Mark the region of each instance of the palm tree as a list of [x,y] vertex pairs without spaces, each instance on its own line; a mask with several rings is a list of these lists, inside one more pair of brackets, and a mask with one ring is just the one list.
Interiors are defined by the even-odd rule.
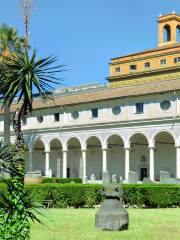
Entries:
[[[4,24],[0,26],[0,54],[1,60],[2,62],[2,57],[6,56],[10,56],[13,54],[17,54],[25,45],[25,39],[19,36],[18,35],[17,30],[5,24]],[[7,144],[11,143],[10,142],[10,109],[7,102],[4,107],[4,142]]]
[[16,138],[13,160],[11,166],[16,172],[11,173],[12,184],[11,185],[11,190],[13,193],[11,197],[11,201],[17,203],[17,205],[13,205],[14,209],[10,213],[8,220],[14,225],[18,218],[21,224],[16,225],[16,231],[20,237],[20,231],[22,234],[26,234],[27,238],[21,238],[24,239],[29,239],[30,226],[24,200],[25,193],[24,188],[25,163],[24,154],[24,144],[23,133],[21,129],[21,121],[23,117],[33,110],[33,95],[34,91],[39,94],[43,98],[49,98],[53,99],[53,95],[49,93],[51,93],[53,89],[52,85],[57,83],[58,78],[57,74],[63,71],[62,65],[58,66],[53,66],[56,61],[56,57],[49,57],[42,59],[37,59],[37,55],[36,50],[29,54],[29,50],[25,48],[24,53],[23,51],[19,52],[15,55],[6,56],[2,58],[6,63],[4,68],[1,63],[0,72],[0,95],[3,100],[3,107],[7,104],[11,107],[11,104],[16,102],[18,106],[13,118],[13,126]]

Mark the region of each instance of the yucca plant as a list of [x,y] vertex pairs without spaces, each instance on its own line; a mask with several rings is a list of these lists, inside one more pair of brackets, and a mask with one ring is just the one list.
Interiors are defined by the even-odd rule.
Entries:
[[[29,239],[24,237],[29,233],[30,229],[29,219],[36,221],[41,222],[36,215],[37,211],[35,207],[39,206],[33,200],[32,194],[30,190],[26,190],[20,191],[18,197],[16,193],[14,198],[14,180],[15,179],[11,178],[7,180],[4,175],[4,172],[14,176],[19,176],[19,170],[11,166],[18,166],[14,162],[14,145],[5,145],[1,140],[0,145],[0,177],[4,179],[4,183],[6,183],[7,191],[0,189],[0,224],[1,228],[0,235],[0,239]],[[19,201],[21,204],[20,206]]]
[[0,76],[0,95],[3,101],[3,108],[7,102],[10,107],[12,103],[16,103],[18,107],[17,108],[13,118],[13,126],[16,138],[16,140],[13,151],[13,160],[11,163],[11,168],[17,170],[11,172],[11,183],[8,187],[11,193],[9,199],[10,203],[14,206],[13,210],[13,214],[8,220],[8,226],[11,226],[12,232],[14,234],[18,233],[18,240],[22,240],[29,239],[30,233],[30,227],[29,218],[30,216],[27,211],[27,207],[25,199],[26,194],[24,190],[25,161],[24,156],[24,144],[23,133],[21,127],[21,121],[27,114],[33,110],[33,96],[34,91],[39,94],[43,98],[49,98],[53,99],[53,95],[51,93],[53,89],[52,84],[57,84],[59,79],[58,74],[63,71],[63,66],[54,66],[57,57],[50,57],[42,59],[37,59],[37,54],[34,50],[31,55],[27,49],[23,52],[19,52],[16,56],[5,56],[4,59],[6,63],[5,67],[1,67]]

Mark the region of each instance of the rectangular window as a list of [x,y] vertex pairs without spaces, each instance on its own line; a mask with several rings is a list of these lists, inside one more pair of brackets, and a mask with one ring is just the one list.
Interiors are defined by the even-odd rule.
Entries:
[[144,111],[144,104],[142,103],[137,103],[135,104],[136,110],[137,115],[139,113],[143,113]]
[[92,109],[91,110],[92,118],[98,118],[98,108],[94,108]]
[[116,67],[115,70],[116,74],[117,73],[121,72],[121,68],[120,67]]
[[179,63],[180,61],[180,57],[176,57],[175,59],[174,57],[174,63]]
[[160,62],[161,65],[165,65],[166,63],[166,59],[161,59]]
[[59,122],[60,118],[60,117],[59,113],[54,113],[54,120],[55,122]]
[[150,62],[145,62],[144,64],[144,68],[149,68],[150,66]]
[[133,64],[134,65],[130,65],[130,71],[134,71],[137,70],[137,66]]

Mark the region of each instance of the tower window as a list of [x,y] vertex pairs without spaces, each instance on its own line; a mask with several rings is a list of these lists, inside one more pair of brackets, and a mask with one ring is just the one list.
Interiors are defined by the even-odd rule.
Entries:
[[165,25],[163,29],[163,38],[164,42],[172,41],[171,40],[171,30],[169,25]]
[[180,26],[179,24],[176,28],[176,41],[179,42],[180,42]]
[[144,64],[144,68],[149,68],[150,66],[150,62],[145,62]]
[[59,122],[60,118],[59,113],[54,113],[54,120],[55,122]]
[[165,65],[166,63],[166,59],[161,59],[160,62],[161,65]]
[[136,110],[136,112],[137,114],[145,112],[144,111],[144,104],[142,103],[137,103],[135,104]]
[[180,57],[176,57],[175,59],[174,57],[174,63],[179,63],[180,61]]
[[94,108],[92,109],[91,110],[92,118],[98,118],[98,108]]
[[121,72],[121,68],[120,67],[116,67],[115,70],[116,74],[117,73]]
[[130,67],[130,71],[134,71],[137,70],[137,66],[135,64],[131,64],[133,65],[130,65],[129,69]]

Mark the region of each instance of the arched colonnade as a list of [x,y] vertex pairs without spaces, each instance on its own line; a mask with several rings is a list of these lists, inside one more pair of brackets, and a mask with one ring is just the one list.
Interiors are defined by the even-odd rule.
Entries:
[[98,135],[90,135],[83,139],[76,136],[72,136],[64,140],[57,137],[53,137],[47,141],[43,137],[37,138],[30,144],[26,146],[27,170],[41,170],[44,176],[54,176],[66,178],[83,178],[84,182],[87,176],[89,180],[93,173],[98,181],[102,179],[102,172],[108,170],[111,175],[115,174],[123,177],[123,179],[128,180],[128,171],[134,171],[138,173],[139,180],[143,180],[144,177],[148,177],[152,180],[159,180],[159,175],[160,171],[168,171],[172,177],[176,177],[180,178],[180,146],[176,137],[171,131],[156,131],[150,138],[145,132],[135,132],[131,134],[126,138],[122,135],[115,133],[111,133],[103,139]]

